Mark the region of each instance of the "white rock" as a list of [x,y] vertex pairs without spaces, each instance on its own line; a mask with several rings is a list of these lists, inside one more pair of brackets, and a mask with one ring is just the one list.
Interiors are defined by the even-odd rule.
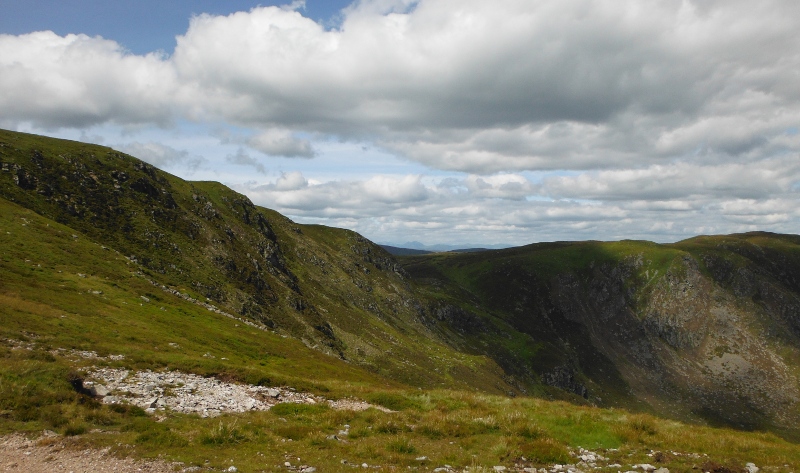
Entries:
[[499,472],[506,471],[506,467],[501,465],[499,465],[493,467],[493,470]]
[[656,469],[654,473],[670,473],[668,468],[663,467],[661,468]]
[[748,472],[749,473],[758,473],[760,470],[759,466],[758,468],[754,463],[747,463],[745,467],[745,468]]

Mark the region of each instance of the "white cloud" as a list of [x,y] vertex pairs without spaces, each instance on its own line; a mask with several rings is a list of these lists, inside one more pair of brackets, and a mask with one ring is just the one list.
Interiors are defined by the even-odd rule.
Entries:
[[281,177],[277,180],[274,187],[279,191],[288,191],[301,189],[308,186],[308,182],[300,172],[294,171],[296,172],[282,173]]
[[[412,240],[472,244],[524,244],[532,241],[555,240],[639,238],[673,241],[702,233],[734,232],[768,228],[780,232],[792,232],[800,213],[797,204],[800,161],[787,159],[780,163],[769,163],[772,170],[737,165],[707,166],[684,165],[660,166],[634,171],[608,171],[570,176],[546,176],[539,185],[519,174],[471,175],[439,179],[423,176],[375,176],[363,180],[333,181],[315,184],[298,172],[281,175],[275,182],[264,185],[245,185],[238,188],[259,204],[276,209],[302,222],[313,223],[324,222],[357,230],[379,241],[401,243]],[[759,198],[736,197],[757,193]]]
[[375,176],[364,182],[363,187],[365,196],[386,203],[408,203],[421,201],[426,199],[428,194],[427,190],[420,181],[420,176],[406,176],[400,179],[384,176]]
[[316,155],[309,140],[296,138],[289,130],[276,130],[272,129],[261,133],[251,138],[247,141],[248,146],[265,154],[274,156],[311,158]]
[[646,199],[655,201],[688,199],[693,197],[716,198],[766,198],[791,193],[800,179],[800,160],[795,154],[749,163],[730,163],[705,166],[683,162],[667,165],[656,165],[640,169],[630,169],[584,173],[574,176],[551,177],[544,180],[542,187],[544,193],[566,198],[604,200],[627,200]]
[[156,54],[140,56],[128,54],[115,42],[83,35],[69,35],[62,37],[48,31],[16,36],[0,34],[0,120],[7,123],[32,122],[44,127],[68,127],[79,128],[106,122],[125,124],[153,123],[166,126],[173,118],[174,94],[179,86],[172,66]]

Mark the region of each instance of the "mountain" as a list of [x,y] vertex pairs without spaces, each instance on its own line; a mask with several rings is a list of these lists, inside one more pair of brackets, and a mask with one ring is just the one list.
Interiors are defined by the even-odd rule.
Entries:
[[437,304],[419,298],[403,269],[387,252],[354,232],[313,225],[298,225],[278,213],[253,205],[248,198],[214,182],[187,182],[109,148],[4,131],[0,135],[0,197],[84,234],[87,238],[120,252],[153,285],[199,300],[303,342],[306,346],[399,381],[419,386],[473,387],[493,393],[514,390],[503,381],[503,373],[491,358],[462,353],[452,348],[424,323],[427,315]]
[[[287,438],[308,442],[307,449],[346,449],[356,459],[383,455],[387,462],[410,467],[423,445],[433,445],[442,462],[464,463],[476,450],[498,461],[514,462],[536,450],[542,462],[568,462],[567,445],[598,445],[639,455],[642,445],[676,445],[684,430],[695,436],[685,449],[697,449],[732,435],[729,446],[760,442],[769,458],[782,458],[784,446],[773,436],[740,436],[653,420],[647,413],[684,422],[771,432],[787,439],[800,439],[800,236],[763,233],[699,237],[666,246],[644,241],[542,243],[515,248],[396,256],[352,231],[296,223],[215,182],[187,182],[110,148],[0,130],[0,355],[0,431],[49,428],[74,433],[116,424],[149,453],[177,447],[187,459],[215,445],[279,445],[270,452],[282,450],[280,437],[265,439],[252,432],[182,417],[168,418],[171,430],[136,419],[138,412],[87,405],[82,382],[97,365],[128,370],[172,370],[256,385],[284,385],[337,399],[360,396],[400,413],[331,414],[324,410],[283,413]],[[380,434],[405,436],[384,455],[371,447],[346,446],[330,439],[343,424],[362,426],[350,438],[371,439],[373,423]],[[478,449],[487,435],[498,438],[490,453]],[[192,436],[204,424],[210,444]],[[309,426],[312,418],[326,426],[319,434]],[[274,427],[275,417],[248,419]]]
[[462,248],[446,250],[426,250],[393,246],[389,245],[381,244],[379,246],[393,256],[409,256],[430,254],[436,252],[444,251],[453,252],[476,252],[487,251],[487,248]]
[[430,251],[416,249],[396,247],[394,246],[381,244],[380,247],[386,251],[390,254],[394,256],[402,256],[419,255],[430,254]]
[[412,241],[399,244],[380,244],[382,246],[404,250],[415,250],[424,251],[429,253],[454,251],[458,252],[469,251],[482,251],[488,249],[498,249],[507,248],[509,245],[492,245],[487,248],[480,247],[474,244],[462,244],[458,245],[448,244],[442,244],[426,245],[417,241]]
[[[489,329],[464,330],[469,344],[492,356],[519,384],[521,390],[540,381],[574,393],[598,405],[638,407],[663,416],[748,429],[764,429],[787,433],[800,422],[798,372],[800,356],[800,236],[757,233],[726,236],[702,236],[666,246],[643,241],[548,243],[481,253],[440,254],[402,258],[403,266],[428,294],[448,294],[454,306]],[[500,324],[488,325],[488,321],[502,321],[513,329],[500,329]],[[529,337],[521,344],[519,337]]]

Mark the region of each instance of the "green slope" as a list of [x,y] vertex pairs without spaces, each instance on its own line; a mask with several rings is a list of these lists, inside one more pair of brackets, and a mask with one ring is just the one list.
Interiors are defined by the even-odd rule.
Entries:
[[[475,342],[507,370],[522,378],[538,377],[547,383],[583,396],[596,404],[637,408],[675,418],[752,429],[768,429],[794,438],[798,436],[800,377],[800,237],[759,233],[721,237],[700,237],[668,246],[639,241],[551,243],[473,254],[443,254],[400,258],[408,272],[432,294],[459,293],[487,320],[502,320],[513,328],[495,336],[477,333]],[[519,350],[512,338],[522,333],[530,337],[541,350]]]
[[417,299],[405,275],[390,254],[353,232],[316,226],[301,226],[273,211],[255,206],[244,196],[214,182],[186,182],[127,155],[103,147],[0,130],[0,196],[73,229],[123,255],[145,279],[263,325],[280,334],[300,340],[309,347],[395,380],[420,386],[467,386],[492,392],[505,392],[513,389],[504,382],[502,370],[488,357],[455,351],[420,321],[427,304]]
[[[610,465],[651,462],[650,450],[676,451],[659,464],[676,471],[715,467],[694,453],[734,472],[748,461],[792,469],[800,464],[796,446],[772,436],[696,427],[617,409],[608,410],[575,404],[598,404],[738,427],[772,430],[788,438],[795,434],[798,351],[798,237],[765,234],[701,237],[669,246],[643,242],[543,244],[505,250],[396,259],[352,231],[297,224],[216,183],[183,181],[109,148],[10,132],[0,134],[0,432],[54,430],[91,446],[109,446],[122,455],[160,456],[219,471],[234,461],[241,471],[272,471],[296,456],[324,471],[339,471],[344,459],[396,468],[535,466],[578,461],[568,453],[579,446],[602,450]],[[228,415],[213,420],[168,412],[163,418],[145,416],[139,408],[101,405],[72,386],[92,366],[182,371],[253,384],[284,385],[334,398],[359,397],[396,409],[393,413],[285,406],[269,412]],[[743,360],[757,368],[743,373],[725,368]],[[347,443],[330,439],[346,424],[351,426]],[[524,394],[571,401],[572,405],[518,396]]]

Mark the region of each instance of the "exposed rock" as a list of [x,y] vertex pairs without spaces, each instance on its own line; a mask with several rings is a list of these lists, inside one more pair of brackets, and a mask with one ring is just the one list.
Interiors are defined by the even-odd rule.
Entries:
[[109,392],[108,388],[103,385],[95,384],[89,388],[89,390],[92,396],[97,397],[104,397],[108,395],[110,391]]
[[651,472],[657,469],[656,468],[656,467],[652,465],[648,464],[637,464],[632,466],[632,469],[637,470],[635,469],[640,469],[646,472]]
[[578,395],[584,398],[588,398],[588,389],[580,382],[575,378],[575,372],[571,367],[565,366],[560,366],[553,369],[552,371],[542,374],[541,378],[543,383],[548,385],[553,386]]
[[298,392],[290,388],[265,387],[224,382],[213,378],[206,378],[196,375],[174,371],[168,372],[157,372],[149,371],[131,372],[125,369],[105,368],[97,368],[90,372],[90,377],[102,381],[106,385],[92,384],[91,389],[99,387],[105,392],[103,402],[107,404],[130,403],[143,408],[150,413],[160,410],[170,409],[177,412],[198,414],[202,417],[212,417],[227,412],[241,412],[257,410],[267,410],[279,402],[314,404],[327,401],[331,408],[345,410],[362,410],[372,407],[386,411],[390,411],[380,406],[375,406],[360,400],[346,400],[328,401],[321,397],[308,393]]

